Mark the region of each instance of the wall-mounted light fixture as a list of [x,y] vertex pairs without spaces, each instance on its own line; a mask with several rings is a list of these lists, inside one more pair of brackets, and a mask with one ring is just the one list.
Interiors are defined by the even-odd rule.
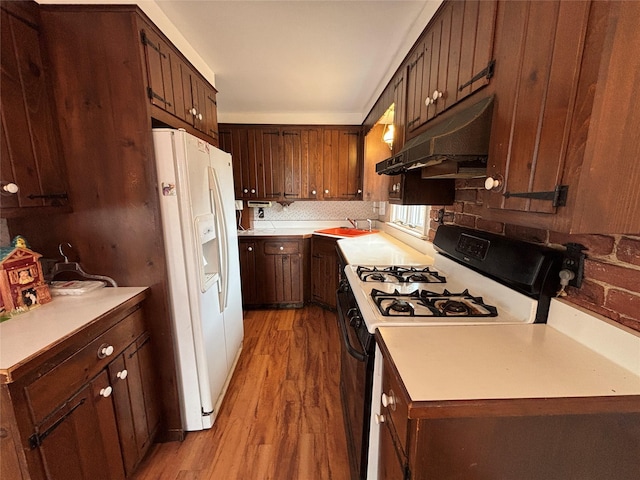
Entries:
[[382,139],[389,147],[391,149],[393,148],[394,134],[394,125],[392,124],[388,124],[384,130],[383,136]]

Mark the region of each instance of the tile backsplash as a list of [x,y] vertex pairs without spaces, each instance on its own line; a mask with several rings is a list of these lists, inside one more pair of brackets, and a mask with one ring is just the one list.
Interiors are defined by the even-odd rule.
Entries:
[[253,220],[282,221],[301,221],[320,220],[325,221],[330,220],[343,221],[347,217],[360,220],[368,219],[377,219],[377,209],[374,211],[374,202],[356,201],[297,201],[287,206],[283,206],[275,202],[272,207],[264,208],[264,217],[259,219],[259,208],[254,208],[250,209]]

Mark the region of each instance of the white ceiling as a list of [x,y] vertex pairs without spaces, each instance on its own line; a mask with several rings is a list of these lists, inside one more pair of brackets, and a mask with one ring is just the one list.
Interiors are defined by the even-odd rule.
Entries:
[[[260,0],[155,0],[155,4],[190,45],[195,56],[200,58],[215,75],[215,85],[218,92],[219,122],[239,123],[357,124],[362,122],[402,60],[440,4],[442,0],[298,0],[282,1]],[[122,3],[138,3],[149,15],[149,0]],[[71,0],[64,3],[115,3],[111,0],[103,2]],[[38,0],[42,3],[63,3],[59,0]]]

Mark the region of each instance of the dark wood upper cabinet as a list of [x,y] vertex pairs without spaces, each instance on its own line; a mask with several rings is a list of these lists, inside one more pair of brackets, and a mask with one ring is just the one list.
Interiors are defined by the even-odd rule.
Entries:
[[518,193],[553,191],[560,183],[576,101],[590,8],[590,2],[505,2],[501,7],[501,32],[496,45],[496,53],[499,70],[495,79],[497,97],[492,128],[488,175],[505,179],[501,193],[489,194],[486,202],[490,208],[524,211],[552,213],[557,210],[553,202],[512,196],[504,197],[503,192]]
[[237,199],[285,201],[325,199],[360,199],[362,195],[362,158],[363,142],[360,126],[343,126],[261,125],[246,125],[222,124],[220,130],[220,147],[231,154],[233,159],[235,190]]
[[323,129],[323,179],[322,194],[324,199],[356,200],[361,198],[362,194],[361,156],[363,141],[360,127],[337,127]]
[[167,42],[151,27],[143,26],[140,29],[140,35],[141,41],[144,46],[148,86],[147,87],[147,94],[152,104],[161,108],[172,114],[176,114],[176,102],[174,96],[174,80],[172,76],[172,68],[180,67],[172,62],[173,53]]
[[216,146],[218,145],[217,105],[216,98],[217,92],[156,27],[140,17],[136,19],[139,31],[140,41],[143,46],[147,86],[146,93],[153,108],[151,114],[168,125],[177,128],[184,128],[195,134],[205,135],[206,140]]
[[636,194],[640,171],[637,164],[637,143],[630,140],[640,135],[640,117],[633,101],[640,80],[628,74],[638,67],[638,60],[632,53],[640,38],[626,23],[639,14],[635,2],[500,2],[496,39],[496,75],[492,82],[496,95],[487,174],[499,182],[498,186],[485,194],[483,216],[501,222],[572,233],[638,233],[640,223],[640,197]]
[[284,172],[281,154],[280,131],[277,127],[234,125],[222,125],[220,131],[220,148],[231,154],[234,172],[234,187],[236,199],[253,200],[276,200],[282,197],[284,188],[283,183]]
[[497,6],[497,1],[468,0],[463,2],[445,2],[428,25],[409,57],[407,68],[407,103],[406,124],[409,132],[416,130],[430,120],[487,84],[493,73],[493,45]]
[[422,179],[420,170],[416,169],[408,172],[396,175],[390,177],[388,196],[389,203],[399,205],[452,205],[455,197],[455,179]]
[[46,54],[41,45],[40,19],[38,11],[29,4],[21,5],[17,2],[2,2],[0,56],[2,66],[2,94],[0,98],[1,123],[0,128],[0,180],[2,187],[11,182],[20,189],[14,195],[3,192],[0,198],[0,216],[6,218],[58,211],[69,211],[68,190],[59,132],[55,114],[55,103],[50,83]]
[[322,197],[321,191],[322,181],[322,158],[321,153],[322,129],[318,127],[287,127],[282,129],[282,154],[284,165],[284,196],[285,200],[317,199]]
[[598,72],[598,79],[588,136],[586,141],[580,179],[577,185],[577,196],[571,231],[601,233],[640,233],[640,153],[638,139],[640,135],[640,107],[637,93],[640,89],[640,78],[637,74],[640,70],[640,35],[637,28],[640,15],[640,2],[616,2],[612,4],[605,35],[603,59]]

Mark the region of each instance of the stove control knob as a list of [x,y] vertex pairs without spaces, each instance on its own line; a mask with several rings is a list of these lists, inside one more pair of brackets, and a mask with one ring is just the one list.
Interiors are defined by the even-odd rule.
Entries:
[[376,424],[380,425],[381,424],[385,422],[385,418],[383,414],[376,414],[375,416],[375,420]]
[[386,408],[390,408],[395,411],[396,405],[396,400],[393,391],[390,391],[389,394],[383,393],[382,392],[381,401],[382,405]]

